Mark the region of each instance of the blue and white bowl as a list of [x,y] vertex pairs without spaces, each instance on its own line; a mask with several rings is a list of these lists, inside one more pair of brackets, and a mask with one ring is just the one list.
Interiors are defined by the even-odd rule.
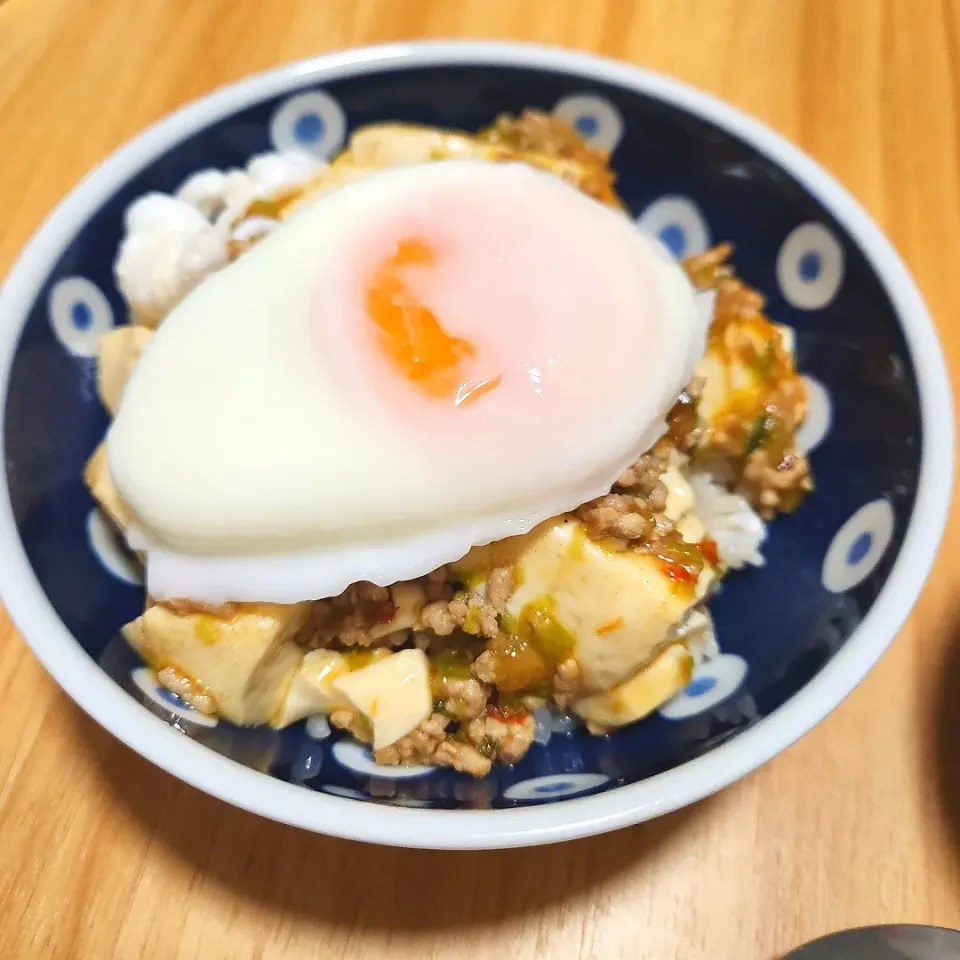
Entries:
[[[953,437],[948,382],[933,326],[914,284],[890,244],[854,199],[815,163],[763,126],[704,94],[630,67],[583,55],[509,44],[425,43],[353,51],[286,67],[221,90],[160,122],[95,170],[57,209],[25,251],[0,294],[0,381],[4,397],[5,494],[0,505],[0,590],[18,625],[48,670],[84,709],[138,752],[183,780],[241,807],[309,829],[368,841],[426,847],[492,847],[540,843],[600,832],[665,813],[724,787],[779,752],[831,711],[859,682],[894,637],[921,589],[942,532],[951,488]],[[93,355],[98,335],[126,318],[111,272],[125,207],[146,190],[172,190],[197,168],[242,166],[253,153],[299,145],[327,158],[362,124],[397,119],[473,130],[527,106],[557,111],[594,143],[612,150],[620,191],[641,224],[655,231],[677,255],[690,255],[721,239],[734,242],[739,273],[768,295],[771,316],[796,330],[797,358],[811,385],[811,415],[803,433],[819,485],[799,512],[772,525],[765,568],[732,577],[712,604],[723,654],[704,665],[684,691],[650,719],[607,738],[588,738],[568,717],[539,715],[537,743],[523,760],[478,782],[447,770],[377,768],[362,747],[337,737],[321,719],[285,731],[243,730],[202,717],[159,687],[116,632],[142,609],[137,571],[97,515],[80,473],[108,424],[95,392]]]

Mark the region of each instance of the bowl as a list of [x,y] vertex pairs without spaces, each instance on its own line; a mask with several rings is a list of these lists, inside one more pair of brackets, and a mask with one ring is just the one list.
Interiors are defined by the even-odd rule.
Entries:
[[[717,791],[777,754],[830,712],[861,680],[893,638],[919,594],[942,532],[951,490],[953,439],[949,385],[934,329],[917,289],[890,244],[855,200],[814,162],[768,129],[717,100],[659,76],[592,56],[516,44],[429,42],[360,49],[283,67],[216,92],[159,122],[103,163],[68,196],[31,241],[0,293],[0,380],[4,401],[5,484],[0,511],[0,590],[16,623],[46,668],[85,711],[143,756],[209,794],[268,817],[320,832],[381,843],[438,848],[504,847],[549,842],[605,831],[663,814]],[[722,654],[699,667],[688,688],[647,720],[605,738],[591,738],[558,714],[540,720],[538,741],[522,761],[478,781],[446,769],[376,767],[365,749],[312,720],[283,731],[238,728],[200,715],[164,690],[117,634],[120,626],[140,613],[143,596],[136,568],[95,509],[81,479],[84,463],[104,433],[108,420],[96,397],[93,354],[98,336],[126,318],[111,272],[126,205],[147,190],[173,190],[195,169],[242,166],[256,152],[298,146],[326,158],[361,124],[392,119],[471,129],[528,106],[557,111],[593,143],[611,150],[621,193],[638,220],[680,256],[698,252],[714,241],[733,241],[738,273],[768,295],[771,316],[795,329],[798,364],[807,378],[811,403],[802,443],[810,452],[818,487],[798,512],[773,523],[763,568],[730,577],[712,603]]]

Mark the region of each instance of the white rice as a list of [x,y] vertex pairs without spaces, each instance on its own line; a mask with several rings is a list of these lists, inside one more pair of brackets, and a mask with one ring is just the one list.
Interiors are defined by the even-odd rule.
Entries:
[[693,659],[695,667],[715,657],[720,651],[716,636],[713,619],[709,612],[702,608],[694,608],[676,629],[674,638],[683,642]]
[[550,723],[551,732],[558,734],[567,734],[572,732],[582,725],[582,720],[575,714],[565,709],[554,708],[551,712]]
[[731,569],[740,569],[747,565],[762,566],[765,562],[760,548],[767,536],[766,526],[747,500],[741,495],[732,493],[715,482],[708,474],[698,473],[689,478],[697,499],[693,512],[702,523],[707,533],[716,543],[721,560]]
[[534,742],[545,745],[550,741],[552,733],[551,720],[551,712],[549,708],[545,707],[540,707],[534,711],[533,715],[535,724],[535,729]]

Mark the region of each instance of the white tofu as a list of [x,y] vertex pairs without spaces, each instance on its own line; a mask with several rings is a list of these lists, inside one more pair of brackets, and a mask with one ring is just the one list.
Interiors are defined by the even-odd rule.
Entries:
[[390,587],[391,598],[396,607],[395,616],[387,623],[374,625],[370,630],[371,636],[375,639],[379,639],[392,633],[413,628],[418,621],[421,612],[426,602],[426,596],[423,587],[415,582],[399,582]]
[[456,573],[469,581],[495,566],[515,565],[519,584],[508,602],[507,612],[519,618],[526,604],[548,598],[552,617],[572,636],[575,643],[571,653],[579,663],[585,692],[604,692],[632,675],[669,639],[671,631],[705,592],[715,576],[714,569],[705,566],[694,591],[677,585],[665,572],[663,564],[652,554],[614,550],[589,538],[580,522],[569,516],[546,521],[529,534],[475,549],[452,567]]
[[705,423],[712,428],[722,427],[724,421],[733,411],[738,418],[750,421],[763,410],[770,388],[770,382],[757,358],[763,358],[772,348],[781,347],[791,358],[794,353],[794,333],[791,328],[773,323],[759,317],[749,317],[726,323],[720,339],[713,337],[708,341],[707,350],[695,366],[695,376],[702,380],[698,410]]
[[115,416],[119,408],[124,390],[144,350],[154,335],[154,331],[146,327],[137,325],[129,325],[115,328],[102,336],[97,344],[97,374],[98,392],[102,402],[111,415]]
[[660,477],[661,482],[665,485],[667,492],[666,502],[664,513],[668,519],[674,522],[678,521],[691,510],[697,500],[692,487],[677,467],[671,465]]
[[85,467],[84,479],[91,494],[104,512],[121,531],[125,531],[132,520],[131,511],[121,499],[109,470],[106,443],[104,440],[96,449]]
[[792,357],[796,354],[796,333],[794,328],[784,324],[774,324],[778,336],[785,351]]
[[383,658],[391,655],[391,651],[385,648],[355,649],[346,653],[323,649],[307,652],[290,684],[288,693],[280,711],[271,721],[271,725],[278,729],[315,714],[326,714],[339,709],[353,709],[351,702],[334,687],[334,681],[350,671],[362,669]]
[[428,660],[424,652],[418,649],[408,649],[387,656],[371,665],[336,678],[332,685],[335,692],[344,696],[354,708],[365,715],[373,727],[373,749],[378,750],[393,743],[413,730],[432,713],[433,702],[430,685]]
[[669,646],[650,663],[640,669],[633,677],[605,692],[576,700],[572,705],[572,709],[586,720],[600,727],[620,727],[646,717],[689,683],[693,668],[693,658],[682,644],[676,643]]
[[377,168],[424,162],[440,156],[446,159],[459,158],[484,157],[491,152],[488,146],[464,134],[415,125],[396,123],[380,123],[362,127],[350,138],[349,156],[352,163]]
[[697,544],[707,536],[706,528],[700,519],[693,513],[687,513],[676,523],[676,529],[686,543]]
[[327,650],[314,650],[306,654],[291,682],[287,695],[280,712],[272,721],[273,726],[281,728],[313,714],[328,713],[336,709],[349,708],[351,704],[333,688],[333,681],[349,671],[347,660],[341,652]]
[[268,723],[280,714],[292,680],[304,657],[304,651],[294,640],[310,614],[312,603],[305,602],[294,604],[244,604],[231,618],[205,613],[180,614],[161,604],[152,606],[140,617],[123,628],[123,633],[131,644],[157,672],[171,666],[176,673],[197,683],[215,702],[217,713],[239,726]]

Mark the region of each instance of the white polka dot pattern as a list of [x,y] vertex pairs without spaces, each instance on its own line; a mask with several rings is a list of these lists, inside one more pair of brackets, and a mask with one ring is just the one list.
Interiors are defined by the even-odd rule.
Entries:
[[217,726],[218,718],[201,713],[160,686],[153,671],[146,667],[141,667],[132,671],[131,678],[136,687],[152,702],[166,711],[199,726],[212,727]]
[[829,394],[821,382],[805,374],[802,378],[807,392],[807,411],[805,419],[794,435],[798,450],[809,453],[822,443],[832,426],[832,405]]
[[67,350],[75,356],[95,357],[100,337],[114,326],[113,312],[107,298],[97,286],[83,277],[67,277],[57,282],[50,291],[48,302],[48,315],[54,334]]
[[346,117],[338,102],[322,90],[312,90],[291,97],[276,110],[270,121],[270,140],[277,151],[295,150],[306,151],[321,160],[326,160],[342,148],[346,133]]
[[623,122],[619,111],[605,98],[589,94],[573,94],[563,98],[554,106],[554,114],[570,124],[590,146],[612,154],[621,139],[623,132]]
[[701,714],[717,706],[736,692],[747,675],[748,669],[747,662],[737,655],[721,653],[701,664],[696,670],[688,686],[662,706],[659,711],[660,715],[671,720],[678,720]]
[[117,579],[132,585],[142,584],[142,570],[136,559],[123,545],[119,534],[98,509],[94,507],[88,515],[86,526],[88,541],[93,553],[104,568]]
[[787,237],[778,254],[776,268],[778,283],[787,302],[799,310],[818,310],[830,304],[837,294],[842,284],[845,270],[845,261],[843,248],[832,232],[824,224],[809,222],[796,227]]
[[608,783],[611,778],[603,774],[562,773],[534,778],[512,784],[503,791],[503,798],[508,800],[545,801],[574,796]]
[[895,527],[894,511],[889,501],[881,498],[862,507],[847,520],[836,533],[825,556],[821,577],[824,587],[834,593],[841,593],[851,590],[863,582],[877,567],[892,539]]
[[339,764],[355,773],[389,779],[407,779],[425,776],[435,772],[435,767],[414,765],[408,766],[388,766],[375,763],[368,748],[358,743],[344,739],[332,744],[332,754]]
[[710,245],[710,234],[707,224],[698,207],[691,199],[676,195],[667,195],[651,203],[637,220],[638,227],[647,234],[661,241],[674,256],[680,259],[703,253]]

